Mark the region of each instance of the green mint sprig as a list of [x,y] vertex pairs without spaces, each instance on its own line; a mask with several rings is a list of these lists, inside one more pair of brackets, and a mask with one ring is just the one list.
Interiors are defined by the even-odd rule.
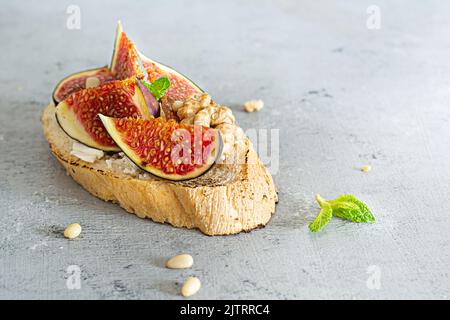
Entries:
[[321,210],[313,222],[309,225],[309,229],[313,232],[319,232],[331,219],[334,216],[354,222],[362,223],[369,222],[374,222],[375,218],[366,204],[352,195],[345,194],[333,200],[326,200],[319,195],[315,197],[321,208]]
[[320,230],[331,220],[332,216],[332,207],[327,203],[323,203],[323,205],[321,205],[321,209],[319,213],[314,220],[309,226],[309,228],[312,232],[316,232]]
[[155,80],[154,82],[150,83],[143,81],[143,83],[149,90],[155,98],[156,100],[160,100],[161,98],[170,86],[171,84],[169,79],[166,75]]

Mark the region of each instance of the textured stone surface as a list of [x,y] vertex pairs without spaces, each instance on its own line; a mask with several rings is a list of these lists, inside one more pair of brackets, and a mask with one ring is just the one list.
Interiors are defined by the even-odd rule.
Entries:
[[[96,3],[77,1],[81,9],[81,30],[68,30],[66,9],[70,2],[3,2],[0,11],[0,37],[2,41],[0,67],[0,298],[177,298],[181,284],[189,274],[199,277],[203,285],[196,298],[448,298],[450,290],[449,168],[450,74],[449,4],[441,1],[376,1],[381,10],[381,30],[368,30],[366,25],[368,1],[276,1],[188,1],[149,2],[109,2],[107,9]],[[207,237],[196,231],[177,229],[137,218],[114,205],[92,197],[69,178],[51,155],[41,132],[39,114],[49,101],[55,83],[68,73],[107,64],[111,54],[116,19],[121,19],[130,36],[144,53],[175,67],[198,82],[221,103],[231,105],[242,128],[279,129],[281,143],[279,169],[273,176],[280,190],[280,202],[275,216],[266,228],[230,237]],[[310,234],[307,226],[319,209],[312,196],[318,192],[329,198],[345,193],[354,193],[369,204],[378,219],[375,225],[358,225],[335,219],[319,234]],[[166,259],[183,252],[192,254],[196,263],[191,270],[170,270],[163,268]],[[81,270],[81,290],[68,290],[66,285],[68,265],[78,265]],[[84,229],[79,239],[70,242],[62,236],[63,227],[77,221]],[[248,114],[241,111],[241,103],[256,98],[265,100],[265,108],[259,113]],[[375,269],[380,271],[381,289],[371,289],[365,283]],[[366,163],[372,166],[372,172],[364,173],[357,169]]]

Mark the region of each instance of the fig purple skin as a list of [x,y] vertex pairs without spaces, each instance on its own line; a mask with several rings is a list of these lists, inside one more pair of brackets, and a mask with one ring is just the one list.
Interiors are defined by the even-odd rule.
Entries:
[[155,117],[159,117],[160,113],[160,102],[158,102],[147,87],[139,80],[137,80],[137,83],[143,95],[150,114],[151,115]]

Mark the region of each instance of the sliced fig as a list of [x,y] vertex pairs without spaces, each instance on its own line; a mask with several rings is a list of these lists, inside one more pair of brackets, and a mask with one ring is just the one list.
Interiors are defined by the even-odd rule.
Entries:
[[165,179],[177,181],[196,178],[207,172],[216,162],[220,158],[223,146],[222,138],[218,130],[205,127],[180,124],[173,120],[166,121],[161,118],[144,119],[140,118],[112,118],[100,114],[101,119],[109,134],[120,148],[137,166],[154,175]]
[[[105,66],[100,68],[92,69],[75,73],[65,78],[58,83],[54,90],[52,95],[55,106],[61,101],[69,97],[73,93],[86,88],[86,86],[90,84],[95,82],[101,84],[114,80],[114,78],[108,67]],[[97,79],[96,82],[92,80]]]
[[135,76],[139,79],[143,79],[147,77],[145,69],[142,66],[138,53],[133,43],[127,36],[123,30],[120,20],[117,25],[115,42],[113,55],[110,68],[113,75],[117,80],[123,80]]
[[179,120],[175,112],[172,111],[171,107],[174,101],[185,101],[187,97],[194,93],[201,93],[204,91],[193,82],[185,76],[169,67],[146,57],[143,54],[139,53],[143,65],[148,75],[148,79],[152,82],[163,76],[167,76],[169,79],[171,84],[169,88],[161,99],[161,110],[167,119],[172,119]]
[[100,113],[108,116],[120,118],[123,117],[141,117],[148,118],[155,113],[154,106],[157,102],[144,86],[139,85],[139,81],[134,78],[120,81],[116,80],[96,87],[84,89],[76,92],[63,101],[59,103],[56,109],[56,118],[62,129],[72,138],[88,146],[106,151],[120,151],[118,147],[107,133],[98,115]]

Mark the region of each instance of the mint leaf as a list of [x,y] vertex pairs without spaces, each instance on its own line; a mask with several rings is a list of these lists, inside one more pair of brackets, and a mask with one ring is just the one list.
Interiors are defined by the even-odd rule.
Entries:
[[354,196],[347,194],[327,202],[331,205],[333,211],[333,215],[344,219],[359,223],[364,222],[374,222],[375,218],[366,204]]
[[313,232],[320,231],[328,222],[334,216],[354,222],[374,222],[375,218],[366,204],[354,196],[353,195],[345,194],[333,200],[326,200],[319,195],[316,195],[316,199],[321,207],[321,210],[313,222],[309,225],[309,229]]
[[317,194],[316,198],[319,203],[320,207],[321,205],[321,210],[312,223],[310,223],[309,228],[312,232],[316,232],[320,231],[331,219],[332,217],[332,208],[330,204],[325,200],[318,195]]
[[155,98],[156,100],[160,100],[166,91],[170,86],[170,82],[169,77],[165,76],[157,79],[152,83],[149,83],[145,81],[143,81],[143,83],[149,90]]
[[169,78],[166,76],[165,76],[155,80],[151,85],[151,86],[150,90],[156,99],[159,100],[164,94],[171,84]]

